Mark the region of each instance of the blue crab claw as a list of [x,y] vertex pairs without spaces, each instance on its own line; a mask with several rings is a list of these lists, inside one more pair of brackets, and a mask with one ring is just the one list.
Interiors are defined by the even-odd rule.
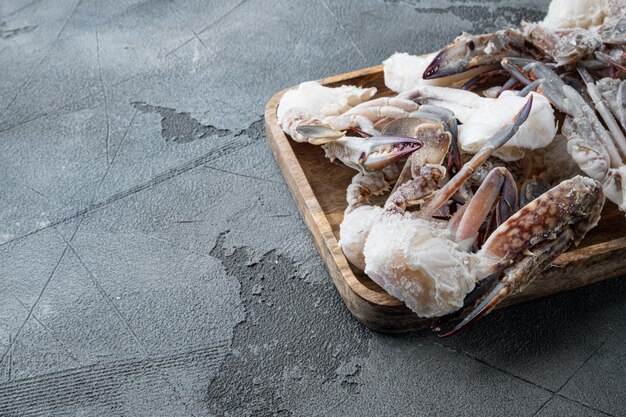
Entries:
[[466,45],[475,45],[470,41],[467,43],[454,43],[441,50],[435,57],[425,70],[422,76],[425,80],[441,78],[456,75],[468,71],[478,65],[471,65],[473,51],[469,49]]
[[363,173],[368,172],[377,171],[394,162],[407,157],[412,153],[421,148],[423,144],[422,141],[408,137],[396,136],[374,136],[369,138],[353,137],[344,137],[328,143],[323,146],[326,152],[326,156],[332,161],[339,160],[344,164]]
[[459,74],[478,67],[499,64],[501,59],[506,56],[528,57],[532,55],[525,44],[521,33],[512,29],[507,29],[493,33],[478,35],[472,35],[464,33],[457,37],[454,41],[439,52],[423,73],[423,79],[435,79]]

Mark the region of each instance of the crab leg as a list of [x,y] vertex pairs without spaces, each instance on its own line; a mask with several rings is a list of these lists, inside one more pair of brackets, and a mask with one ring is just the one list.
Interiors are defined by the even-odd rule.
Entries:
[[421,210],[426,215],[430,215],[446,203],[450,198],[485,160],[497,149],[503,145],[516,134],[519,128],[526,120],[532,107],[533,96],[531,95],[525,104],[510,123],[506,125],[486,142],[483,146],[461,169],[446,185],[436,192],[429,204]]
[[[527,86],[532,82],[517,66],[512,64],[509,58],[504,58],[501,63],[502,67],[507,70],[510,74],[523,84]],[[517,62],[527,62],[529,63],[534,61],[528,60],[520,60]]]
[[338,117],[357,116],[364,117],[372,122],[387,118],[395,119],[409,116],[409,113],[418,109],[419,105],[413,101],[406,98],[395,96],[397,97],[384,97],[364,102],[352,108]]
[[447,87],[442,87],[430,85],[420,85],[411,90],[404,91],[398,95],[400,96],[413,99],[424,96],[431,100],[450,101],[464,107],[477,108],[484,106],[484,100],[478,95],[470,91],[457,89],[451,89]]
[[537,90],[537,89],[541,84],[541,80],[536,80],[525,86],[522,90],[519,91],[517,95],[521,97],[526,97],[529,93]]
[[448,326],[438,326],[435,330],[442,337],[452,335],[487,314],[499,303],[513,293],[521,291],[533,280],[537,273],[545,267],[572,244],[577,245],[587,232],[597,224],[605,200],[602,191],[600,183],[587,177],[577,176],[559,184],[524,207],[500,226],[488,239],[481,250],[481,255],[499,260],[487,271],[487,275],[467,297],[464,308],[442,320],[447,321],[456,319],[461,321]]
[[466,296],[463,307],[459,311],[437,319],[432,329],[439,337],[447,337],[452,336],[471,325],[492,311],[498,303],[510,295],[512,287],[507,283],[522,279],[526,276],[535,276],[542,271],[554,258],[553,253],[561,254],[572,244],[572,232],[568,230],[549,243],[534,250],[533,257],[525,257],[515,269],[507,272],[496,272],[477,283],[475,289]]
[[495,69],[497,70],[488,71],[477,75],[472,78],[459,88],[465,90],[471,91],[475,87],[485,81],[491,82],[493,79],[493,77],[504,75],[509,75],[506,71],[502,69]]
[[[553,71],[544,64],[536,61],[514,58],[507,58],[502,61],[506,69],[510,68],[507,64],[511,64],[519,70],[520,68],[524,71],[529,71],[538,79],[542,80],[540,89],[543,95],[547,97],[557,109],[571,116],[575,123],[590,123],[590,129],[592,129],[601,145],[610,158],[611,166],[616,167],[622,165],[622,159],[611,137],[602,126],[594,111],[589,106],[577,91],[563,82]],[[594,138],[589,137],[588,141],[594,141]],[[525,77],[522,71],[517,72]],[[515,71],[513,75],[518,74]]]
[[596,109],[612,134],[614,141],[622,153],[622,157],[626,157],[626,138],[623,133],[612,114],[610,110],[604,101],[591,76],[583,67],[578,66],[578,71],[587,88],[588,92],[594,103]]
[[510,77],[500,88],[496,93],[496,97],[499,97],[504,91],[511,90],[518,82],[518,80],[514,77]]
[[511,174],[506,168],[500,167],[493,169],[487,176],[475,194],[467,204],[460,222],[456,230],[455,239],[458,243],[471,238],[475,238],[481,226],[499,197],[502,197],[498,205],[500,215],[505,219],[509,217],[515,210],[517,206],[517,189],[513,178]]
[[296,128],[296,132],[303,137],[307,138],[308,142],[314,145],[321,145],[327,143],[345,136],[343,132],[326,126],[320,125],[301,125]]
[[619,62],[611,57],[611,56],[600,51],[596,51],[595,54],[595,58],[602,63],[607,64],[621,71],[625,71],[626,73],[626,66],[624,66],[622,62]]
[[614,80],[605,78],[597,82],[596,85],[601,93],[604,100],[608,105],[611,111],[622,127],[626,131],[626,80]]

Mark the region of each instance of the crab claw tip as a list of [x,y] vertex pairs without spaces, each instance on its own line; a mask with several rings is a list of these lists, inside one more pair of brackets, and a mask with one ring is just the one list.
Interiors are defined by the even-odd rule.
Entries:
[[464,302],[464,306],[458,311],[447,316],[440,318],[432,327],[433,332],[440,337],[448,337],[453,335],[468,327],[479,319],[487,314],[494,309],[496,305],[506,298],[510,294],[511,290],[510,285],[496,279],[497,275],[493,274],[484,279],[477,284],[474,290],[467,295]]
[[441,50],[435,57],[432,61],[426,68],[422,75],[422,79],[426,80],[439,78],[445,76],[440,69],[440,65],[445,52],[444,50]]
[[521,126],[527,119],[532,109],[533,101],[533,96],[531,93],[528,97],[528,99],[524,105],[517,114],[514,119],[513,122],[515,126]]
[[365,148],[360,155],[359,162],[367,170],[378,170],[393,162],[408,156],[415,151],[422,147],[422,142],[414,138],[398,136],[379,136],[366,139],[364,143]]

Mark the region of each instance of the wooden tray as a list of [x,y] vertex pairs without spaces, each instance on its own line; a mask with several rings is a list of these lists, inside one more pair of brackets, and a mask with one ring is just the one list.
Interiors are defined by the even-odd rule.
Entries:
[[[398,300],[387,293],[363,273],[349,265],[338,244],[339,228],[346,205],[345,192],[355,171],[329,162],[324,156],[324,152],[320,147],[294,142],[285,135],[278,124],[276,114],[279,101],[286,89],[272,96],[265,109],[265,128],[270,146],[308,228],[336,286],[350,312],[360,321],[372,329],[383,332],[398,333],[419,329],[431,325],[429,320],[419,318]],[[626,220],[613,203],[607,201],[600,224],[586,236],[580,246],[563,254],[522,292],[509,298],[498,307],[502,307],[580,287],[611,278],[626,275]],[[345,84],[378,88],[378,96],[390,95],[390,91],[385,87],[382,65],[353,72],[334,76],[319,81],[324,85],[335,86]]]

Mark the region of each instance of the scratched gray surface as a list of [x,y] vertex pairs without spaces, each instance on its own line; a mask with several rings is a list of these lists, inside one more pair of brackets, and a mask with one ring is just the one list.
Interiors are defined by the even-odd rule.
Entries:
[[548,7],[545,1],[305,1],[21,0],[3,0],[0,5],[0,416],[265,416],[354,415],[579,416],[626,415],[626,285],[616,280],[494,313],[464,335],[440,341],[426,331],[401,337],[372,333],[352,319],[334,289],[267,146],[262,125],[263,105],[275,91],[298,82],[378,64],[394,51],[425,52],[439,48],[461,31],[486,31],[525,19],[539,19]]

